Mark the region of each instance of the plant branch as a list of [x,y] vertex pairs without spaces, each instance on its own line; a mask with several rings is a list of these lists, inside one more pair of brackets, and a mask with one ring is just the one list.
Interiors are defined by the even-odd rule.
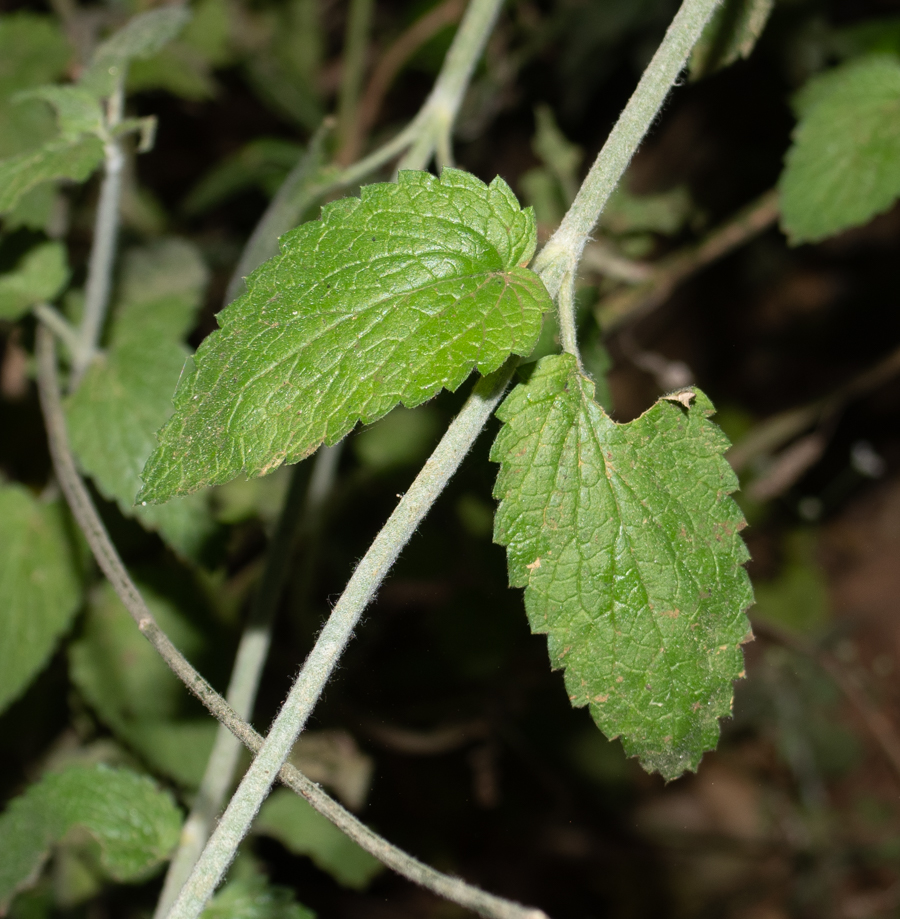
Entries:
[[[704,267],[723,257],[761,233],[773,224],[778,218],[777,192],[773,190],[766,193],[708,234],[700,243],[674,253],[649,267],[649,276],[638,277],[639,285],[622,291],[617,291],[603,298],[595,307],[595,316],[604,332],[610,332],[625,323],[645,315],[665,303],[678,285]],[[640,268],[646,273],[648,268],[641,263]]]
[[[142,633],[174,673],[208,710],[252,752],[256,753],[262,748],[263,738],[233,710],[181,654],[159,627],[116,552],[77,471],[71,452],[60,397],[53,335],[44,327],[39,325],[37,337],[38,385],[55,472],[74,518],[85,537],[98,564]],[[277,777],[383,864],[412,881],[447,899],[490,919],[546,919],[544,912],[494,896],[427,866],[377,835],[290,764],[284,764]],[[467,405],[480,400],[473,394]]]
[[357,567],[318,638],[286,700],[270,728],[264,744],[242,780],[169,914],[172,919],[197,919],[227,869],[326,684],[351,637],[361,615],[402,550],[468,452],[508,386],[518,359],[510,359],[502,369],[477,383],[472,395],[451,425]]
[[405,64],[419,49],[444,28],[457,22],[463,14],[464,6],[463,0],[444,0],[413,23],[387,48],[375,67],[359,106],[358,113],[353,132],[346,146],[346,161],[351,162],[356,158],[366,138],[376,123],[388,91]]
[[557,299],[562,282],[573,283],[583,249],[606,203],[658,113],[665,99],[681,72],[692,49],[719,0],[683,0],[681,7],[671,23],[661,44],[642,76],[636,89],[612,130],[560,226],[539,254],[533,267],[541,277],[552,297]]
[[372,18],[373,0],[351,0],[349,8],[344,44],[343,67],[337,114],[338,162],[345,165],[357,158],[353,142],[359,115],[359,101],[364,75]]
[[121,81],[107,103],[106,129],[107,133],[104,145],[105,168],[95,222],[94,234],[89,261],[84,311],[79,333],[79,345],[73,356],[71,386],[76,387],[96,353],[106,316],[109,301],[119,225],[119,212],[125,156],[119,139],[114,136],[114,128],[121,122],[124,96]]
[[[292,470],[291,481],[267,557],[262,580],[239,644],[226,696],[227,702],[241,719],[250,722],[259,684],[270,647],[272,626],[299,530],[313,527],[333,486],[340,445],[333,447],[323,447],[317,455],[305,499],[300,464]],[[210,834],[235,775],[241,746],[240,741],[221,723],[193,806],[182,830],[179,847],[170,864],[153,919],[164,919],[197,860]]]
[[66,347],[69,352],[70,356],[77,353],[80,343],[79,331],[54,307],[46,303],[38,303],[33,308],[36,317],[48,327]]

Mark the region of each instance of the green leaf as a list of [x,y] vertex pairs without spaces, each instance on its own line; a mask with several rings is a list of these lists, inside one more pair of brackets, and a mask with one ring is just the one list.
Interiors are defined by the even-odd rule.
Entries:
[[257,875],[246,878],[241,878],[228,882],[210,902],[202,914],[202,919],[315,919],[316,914],[300,904],[294,899],[293,891],[288,888],[267,883],[264,877]]
[[533,631],[546,634],[553,666],[564,667],[569,698],[575,706],[589,705],[594,720],[610,740],[621,735],[626,752],[669,779],[697,766],[704,751],[716,746],[719,730],[717,719],[730,713],[732,681],[744,675],[740,645],[751,636],[745,612],[753,597],[742,563],[749,557],[739,534],[745,521],[730,496],[738,482],[722,455],[729,442],[707,418],[714,409],[697,389],[666,398],[629,424],[615,424],[595,402],[593,383],[579,372],[571,355],[542,358],[527,384],[518,385],[496,413],[504,423],[491,454],[501,464],[494,495],[501,501],[495,521],[495,540],[508,548],[510,585],[526,588],[525,605]]
[[12,98],[20,91],[55,81],[64,75],[71,53],[70,48],[56,20],[48,16],[19,12],[0,16],[0,157],[8,157],[36,147],[54,136],[53,119],[49,111],[40,106],[18,104]]
[[0,215],[13,209],[24,194],[44,182],[65,179],[77,182],[86,180],[103,160],[103,145],[96,136],[84,136],[74,141],[61,139],[46,144],[37,150],[0,161]]
[[690,61],[691,79],[700,79],[737,61],[749,57],[765,27],[774,6],[774,0],[727,0],[714,12],[693,50]]
[[532,212],[521,211],[509,187],[499,178],[488,186],[462,171],[446,169],[439,180],[424,172],[402,172],[397,183],[366,186],[361,199],[346,198],[325,207],[320,220],[302,225],[282,238],[282,253],[261,266],[248,279],[248,292],[219,314],[221,330],[210,335],[197,351],[195,366],[185,372],[175,396],[176,410],[145,470],[141,500],[154,502],[232,479],[243,471],[252,477],[307,457],[322,443],[335,444],[360,420],[370,424],[399,403],[414,408],[444,388],[455,390],[476,367],[483,374],[497,369],[510,354],[528,354],[539,335],[542,313],[552,305],[540,279],[526,268],[537,242]]
[[383,870],[383,865],[354,842],[301,798],[287,789],[279,789],[272,793],[263,805],[253,826],[254,832],[275,838],[294,854],[308,856],[321,869],[329,873],[342,885],[360,890],[364,889],[375,876]]
[[133,18],[122,28],[99,46],[93,56],[90,65],[79,80],[80,86],[99,97],[107,97],[113,93],[118,83],[126,78],[128,66],[132,60],[150,58],[176,37],[191,18],[189,8],[179,5],[170,5],[144,13]]
[[0,319],[16,320],[26,313],[35,303],[55,299],[67,282],[69,274],[64,246],[57,242],[47,242],[32,249],[22,258],[14,271],[0,276]]
[[94,134],[102,138],[105,122],[103,111],[95,96],[78,86],[43,86],[17,94],[20,101],[37,100],[45,101],[55,110],[61,139],[72,141],[78,140],[82,134]]
[[29,684],[43,667],[52,653],[59,637],[68,627],[81,601],[81,574],[65,511],[59,502],[45,503],[36,499],[23,487],[16,485],[1,485],[0,493],[0,636],[0,711],[4,710]]
[[[198,787],[214,740],[216,723],[208,717],[185,717],[185,707],[194,708],[184,688],[136,627],[110,586],[106,583],[91,597],[81,636],[69,645],[70,677],[80,693],[107,725],[155,770],[190,788]],[[182,652],[192,658],[202,646],[202,638],[171,602],[143,584],[142,592],[160,625]]]
[[177,843],[182,818],[170,796],[160,790],[147,778],[124,769],[113,769],[103,766],[75,766],[58,773],[48,774],[13,801],[0,818],[0,910],[5,910],[16,891],[34,883],[51,848],[76,826],[85,829],[100,845],[102,866],[112,879],[120,881],[140,880],[166,858]]
[[147,529],[158,530],[167,543],[184,556],[196,557],[215,528],[205,495],[178,499],[163,507],[135,506],[135,496],[141,486],[140,471],[155,446],[156,432],[172,412],[172,396],[189,351],[181,341],[192,324],[208,275],[196,250],[186,242],[168,239],[149,248],[130,253],[126,259],[118,305],[106,353],[95,359],[75,393],[65,402],[72,447],[81,468],[90,475],[106,498],[116,501],[123,514],[136,517]]
[[851,63],[812,79],[795,101],[800,118],[779,184],[782,225],[792,244],[818,241],[847,228],[862,224],[891,207],[900,194],[900,62],[895,57],[875,55]]

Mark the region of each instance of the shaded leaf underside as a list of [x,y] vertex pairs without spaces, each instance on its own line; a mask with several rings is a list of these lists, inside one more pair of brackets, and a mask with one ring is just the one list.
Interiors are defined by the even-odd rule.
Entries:
[[566,685],[573,705],[589,705],[593,718],[608,737],[621,736],[626,751],[669,779],[697,766],[703,752],[718,743],[718,718],[730,714],[733,681],[744,674],[740,646],[751,634],[745,612],[753,597],[743,563],[748,556],[739,532],[745,521],[729,495],[737,486],[736,478],[722,456],[728,441],[707,418],[713,407],[699,390],[683,396],[689,407],[664,399],[631,424],[615,424],[593,400],[593,384],[578,371],[573,357],[562,355],[542,359],[528,383],[518,386],[496,413],[504,423],[491,455],[501,466],[494,495],[501,501],[495,523],[495,540],[507,547],[511,586],[526,587],[526,609],[534,632],[547,633],[551,662],[566,669]]
[[412,408],[444,389],[456,389],[475,367],[484,374],[496,370],[511,353],[527,354],[535,343],[549,298],[538,277],[525,268],[536,246],[532,212],[522,212],[507,185],[497,178],[489,187],[464,172],[447,169],[439,180],[426,173],[402,172],[398,183],[367,186],[360,199],[346,198],[324,208],[321,219],[299,227],[282,238],[282,252],[249,276],[247,293],[219,315],[221,329],[205,339],[176,393],[176,413],[160,434],[160,445],[146,466],[141,499],[152,502],[232,479],[243,471],[254,477],[309,455],[322,443],[337,443],[358,421],[373,422],[400,402]]

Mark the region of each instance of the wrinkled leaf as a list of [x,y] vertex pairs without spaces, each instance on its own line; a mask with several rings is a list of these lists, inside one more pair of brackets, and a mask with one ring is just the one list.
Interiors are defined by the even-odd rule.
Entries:
[[529,382],[516,388],[496,413],[504,423],[491,454],[501,464],[494,495],[501,501],[495,521],[495,541],[507,547],[511,586],[526,587],[525,605],[533,631],[547,634],[552,665],[565,668],[566,686],[574,706],[589,705],[593,718],[609,739],[621,736],[625,751],[669,779],[697,766],[704,751],[716,746],[719,733],[718,719],[731,713],[732,681],[743,675],[741,645],[751,634],[745,612],[753,597],[743,563],[748,556],[739,532],[745,521],[730,496],[738,480],[722,456],[729,442],[707,418],[713,407],[697,389],[664,399],[634,422],[616,425],[594,401],[594,385],[577,370],[573,357],[564,354],[540,360]]
[[381,863],[355,843],[326,818],[313,809],[306,801],[286,788],[274,791],[263,805],[253,826],[254,832],[275,838],[294,854],[308,856],[321,869],[332,875],[340,884],[355,889],[364,889],[383,868]]
[[315,919],[315,913],[298,903],[294,898],[293,891],[285,887],[270,884],[262,877],[258,875],[229,881],[212,900],[202,914],[202,919]]
[[[156,770],[187,787],[196,787],[201,779],[214,739],[217,724],[203,715],[185,718],[185,706],[192,705],[182,685],[139,631],[110,586],[105,584],[91,598],[81,635],[69,645],[70,677],[80,693],[106,724]],[[183,653],[192,658],[202,645],[202,638],[169,601],[142,584],[142,592],[161,627]]]
[[219,314],[221,330],[210,335],[198,350],[193,367],[186,370],[175,397],[176,413],[160,434],[160,444],[146,466],[140,499],[153,502],[229,480],[244,472],[254,477],[305,458],[322,443],[336,444],[358,421],[373,422],[400,402],[411,408],[434,396],[443,387],[454,391],[475,368],[485,374],[499,367],[511,353],[528,354],[536,341],[549,298],[539,278],[526,268],[536,244],[533,214],[521,211],[510,189],[498,178],[488,187],[467,173],[447,169],[439,180],[424,172],[403,172],[398,183],[364,187],[361,199],[346,198],[325,207],[320,220],[302,225],[282,238],[282,251],[248,278],[248,292]]
[[14,271],[0,275],[0,319],[15,320],[25,314],[34,304],[55,298],[67,282],[69,274],[64,246],[56,242],[48,242],[35,247],[23,257]]
[[156,432],[172,412],[172,396],[189,351],[181,341],[192,324],[208,274],[195,249],[183,241],[168,240],[148,249],[132,252],[126,262],[107,352],[95,360],[74,395],[65,402],[72,446],[79,463],[106,497],[116,501],[124,514],[135,517],[149,529],[156,530],[180,554],[194,558],[214,530],[205,495],[178,499],[163,507],[135,507],[135,497],[141,485],[140,473],[156,442]]
[[150,58],[178,35],[190,19],[191,14],[187,6],[171,5],[151,10],[135,17],[98,47],[88,67],[79,82],[81,86],[99,97],[105,97],[112,94],[118,82],[126,79],[128,66],[132,60]]
[[774,6],[774,0],[726,0],[713,14],[693,50],[690,62],[691,79],[700,79],[737,61],[749,57],[764,29]]
[[15,892],[36,882],[42,864],[53,846],[76,826],[85,829],[100,845],[102,866],[111,878],[120,881],[141,880],[170,854],[177,842],[181,823],[181,815],[169,795],[159,790],[148,778],[124,769],[113,769],[103,766],[73,766],[61,772],[48,774],[12,802],[0,818],[0,909],[5,909]]
[[878,55],[858,60],[812,79],[799,95],[795,103],[800,116],[779,184],[782,226],[792,243],[815,242],[852,226],[861,225],[890,207],[900,194],[900,62],[894,56]]
[[78,183],[87,179],[103,160],[103,147],[100,140],[93,136],[84,136],[74,141],[66,140],[55,140],[34,151],[0,161],[0,215],[12,210],[23,196],[32,189],[44,182],[67,179]]
[[0,712],[21,694],[46,663],[53,651],[60,636],[68,627],[81,602],[81,571],[64,510],[59,502],[48,504],[35,499],[25,488],[17,485],[1,485],[0,490],[0,653]]

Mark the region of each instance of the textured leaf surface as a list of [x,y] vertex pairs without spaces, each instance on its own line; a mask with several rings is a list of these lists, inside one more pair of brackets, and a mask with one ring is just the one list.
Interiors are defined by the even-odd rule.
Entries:
[[125,78],[130,60],[150,58],[177,36],[190,19],[190,12],[186,7],[171,5],[146,12],[135,17],[97,48],[90,65],[79,81],[81,86],[100,97],[111,96],[118,81]]
[[521,210],[509,187],[498,178],[489,187],[464,172],[447,169],[439,180],[423,172],[403,172],[398,183],[367,186],[360,199],[346,198],[325,207],[320,220],[303,225],[282,238],[282,252],[249,276],[247,293],[219,315],[221,330],[209,336],[197,352],[194,369],[185,372],[176,394],[176,413],[160,434],[160,444],[145,469],[142,500],[157,501],[234,478],[243,471],[252,477],[306,457],[323,442],[335,444],[360,420],[372,423],[400,402],[411,408],[434,396],[441,388],[456,389],[475,367],[484,374],[498,368],[511,353],[528,354],[537,339],[549,298],[537,275],[524,267],[533,255],[536,236],[532,213]]
[[275,838],[294,854],[309,856],[318,867],[332,875],[341,884],[356,889],[364,889],[373,878],[384,869],[382,864],[361,848],[304,800],[286,788],[274,791],[263,805],[253,826],[254,832]]
[[49,504],[38,501],[25,489],[16,485],[2,485],[0,489],[0,639],[0,711],[4,710],[29,684],[45,664],[54,649],[59,637],[67,628],[81,601],[81,577],[76,555],[62,506],[57,502]]
[[180,553],[189,557],[197,554],[214,528],[205,495],[181,498],[164,506],[135,506],[135,497],[141,486],[140,473],[156,442],[156,433],[172,412],[172,395],[189,352],[182,340],[192,323],[208,275],[198,253],[188,243],[170,239],[148,249],[134,251],[127,257],[120,289],[119,302],[106,353],[97,358],[66,406],[72,446],[79,463],[106,497],[117,502],[122,512],[139,520],[147,529],[158,530],[165,540]]
[[58,242],[48,242],[35,247],[22,258],[14,271],[0,275],[0,318],[10,320],[18,319],[37,303],[55,298],[69,279],[65,248]]
[[774,6],[774,0],[727,0],[715,11],[694,48],[690,61],[690,72],[693,79],[702,78],[743,58],[749,57],[767,22]]
[[34,882],[52,846],[74,827],[82,827],[99,842],[103,867],[113,879],[123,881],[140,879],[170,854],[178,840],[182,817],[169,795],[159,790],[149,779],[124,769],[113,769],[103,766],[75,766],[60,772],[47,775],[14,800],[0,818],[0,909],[4,909],[16,891]]
[[847,228],[862,224],[890,207],[900,194],[900,62],[894,56],[878,55],[856,61],[811,80],[795,100],[800,117],[779,186],[783,228],[793,243],[814,242]]
[[615,424],[594,401],[594,385],[577,371],[573,357],[562,355],[542,359],[528,383],[517,387],[496,413],[504,423],[491,454],[501,465],[494,494],[501,501],[495,521],[495,540],[507,547],[511,586],[526,587],[525,604],[533,631],[547,634],[552,664],[566,668],[566,685],[573,705],[589,705],[593,718],[609,739],[621,735],[625,751],[669,779],[697,766],[704,751],[716,746],[719,730],[717,718],[730,714],[733,681],[743,675],[741,644],[750,636],[745,611],[753,597],[743,563],[748,557],[739,533],[745,521],[729,495],[738,487],[735,475],[722,457],[728,440],[707,418],[713,407],[699,390],[681,396],[690,406],[663,399],[633,423]]
[[44,182],[65,179],[80,182],[86,179],[103,160],[103,148],[99,138],[86,136],[76,140],[57,140],[49,143],[37,150],[0,161],[0,215],[12,210],[24,194]]
[[240,878],[230,882],[212,899],[202,914],[202,919],[315,919],[315,913],[298,903],[294,898],[293,891],[285,887],[269,884],[263,877],[254,876],[247,878]]
[[[126,743],[140,754],[153,769],[187,787],[198,786],[214,740],[217,723],[203,715],[185,692],[184,688],[139,631],[110,586],[106,584],[91,597],[81,636],[69,645],[70,677],[80,693],[108,727]],[[172,604],[142,584],[142,592],[161,626],[181,651],[193,659],[202,645],[201,637]],[[193,717],[185,717],[192,708],[196,711]]]

